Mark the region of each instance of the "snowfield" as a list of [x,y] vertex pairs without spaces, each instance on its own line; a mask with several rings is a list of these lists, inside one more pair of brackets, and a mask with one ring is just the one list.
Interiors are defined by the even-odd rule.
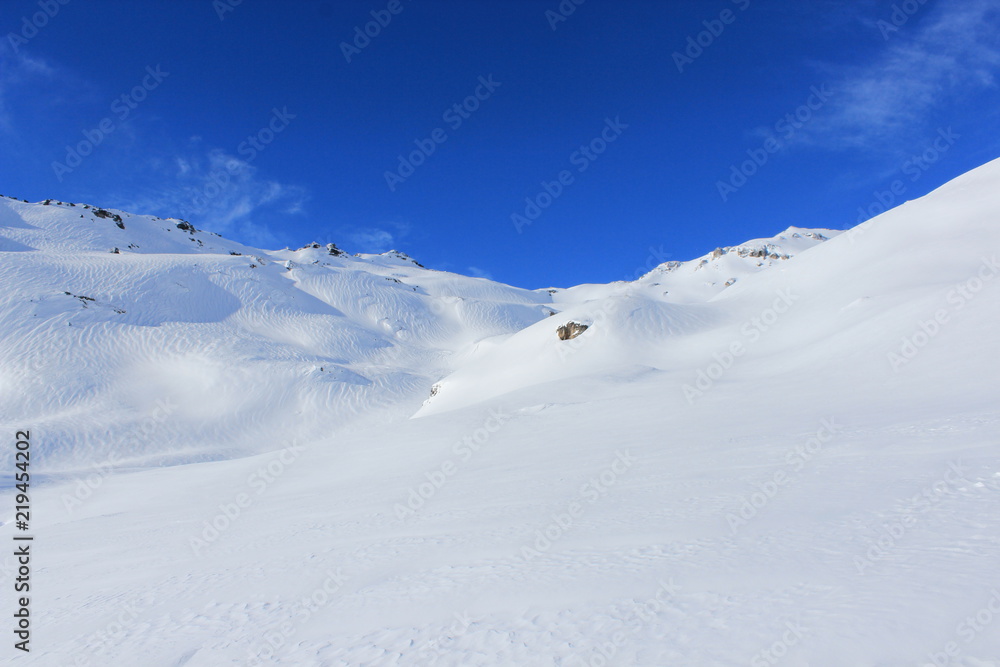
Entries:
[[[331,245],[265,252],[174,221],[75,204],[0,199],[0,416],[5,434],[30,428],[32,487],[31,653],[4,647],[3,664],[212,667],[226,665],[354,666],[359,665],[925,666],[1000,667],[1000,364],[995,335],[1000,326],[1000,160],[847,232],[799,228],[718,250],[690,262],[667,262],[633,282],[531,290],[424,268],[402,253],[350,256]],[[3,447],[2,533],[14,536],[14,447]],[[17,560],[9,548],[0,562],[5,616],[12,627]],[[573,340],[559,340],[556,329],[572,320],[589,328]]]

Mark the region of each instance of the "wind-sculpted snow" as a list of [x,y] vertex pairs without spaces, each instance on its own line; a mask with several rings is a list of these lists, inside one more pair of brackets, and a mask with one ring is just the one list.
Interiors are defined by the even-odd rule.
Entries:
[[[113,459],[115,465],[146,466],[234,457],[265,451],[288,437],[314,437],[387,411],[401,418],[414,411],[435,377],[446,372],[450,358],[484,338],[514,333],[547,315],[540,294],[462,276],[426,270],[394,253],[353,258],[333,255],[324,247],[268,252],[234,243],[181,222],[63,203],[30,204],[0,199],[0,238],[12,247],[0,268],[3,285],[4,377],[9,397],[2,408],[5,423],[27,417],[52,436],[37,453],[38,463],[55,472]],[[164,404],[171,418],[149,420]]]
[[[347,256],[316,246],[265,252],[143,215],[0,200],[0,418],[7,432],[32,429],[32,525],[45,565],[35,571],[32,654],[18,657],[25,665],[554,665],[914,665],[1000,666],[1000,468],[998,464],[1000,284],[1000,160],[846,233],[798,228],[654,269],[636,281],[529,291],[421,267],[401,254]],[[0,557],[0,586],[12,586],[16,562]],[[13,493],[4,496],[3,530],[12,532]],[[572,321],[579,335],[562,341],[556,331]]]
[[[5,286],[5,364],[12,387],[43,382],[50,388],[38,395],[15,391],[7,415],[28,414],[55,435],[37,456],[55,471],[113,457],[132,467],[233,457],[261,451],[289,432],[324,432],[303,417],[304,406],[318,406],[339,428],[387,409],[398,418],[416,411],[432,384],[468,360],[477,359],[515,333],[523,332],[506,350],[535,335],[548,341],[548,325],[565,316],[604,317],[603,308],[621,298],[619,286],[528,291],[481,279],[425,269],[402,253],[347,255],[316,243],[297,250],[267,251],[251,248],[194,228],[188,222],[58,201],[36,204],[0,199],[0,237],[9,249],[0,276]],[[697,329],[706,313],[666,307],[647,277],[626,290],[651,306],[596,329],[589,338],[610,341],[578,355],[608,369],[624,360],[616,351],[630,345],[629,330],[649,343]],[[537,359],[537,344],[502,371],[514,385],[493,378],[468,396],[500,394],[552,364],[579,375],[581,364],[567,366],[561,358]],[[147,416],[167,399],[178,406],[172,418],[152,429]],[[789,247],[794,253],[816,242],[803,236]],[[715,295],[723,286],[713,284],[703,296]]]

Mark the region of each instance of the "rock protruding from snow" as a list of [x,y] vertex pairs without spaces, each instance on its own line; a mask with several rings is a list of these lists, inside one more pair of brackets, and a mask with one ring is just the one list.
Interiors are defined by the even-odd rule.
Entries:
[[559,339],[565,341],[575,339],[587,330],[589,326],[577,322],[571,321],[557,328],[557,335]]
[[659,288],[659,294],[669,301],[677,303],[691,303],[708,301],[743,278],[759,272],[779,263],[783,263],[842,233],[836,230],[790,227],[773,238],[756,239],[732,246],[719,247],[703,256],[686,262],[670,261],[660,265],[636,281],[639,286]]
[[405,253],[395,250],[391,250],[384,253],[381,256],[396,259],[404,262],[411,263],[421,268],[425,268],[423,265]]

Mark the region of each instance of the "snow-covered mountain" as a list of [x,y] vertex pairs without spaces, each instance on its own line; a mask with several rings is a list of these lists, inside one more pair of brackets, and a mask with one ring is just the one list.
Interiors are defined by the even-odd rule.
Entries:
[[[38,454],[50,471],[66,470],[114,455],[124,466],[143,466],[226,458],[265,451],[286,433],[310,440],[359,420],[397,418],[413,413],[438,379],[513,334],[577,304],[618,293],[622,285],[528,291],[477,278],[426,269],[401,252],[349,255],[335,245],[308,244],[299,250],[264,251],[195,229],[190,223],[52,200],[32,204],[5,197],[0,198],[0,250],[8,254],[0,272],[5,289],[3,304],[6,404],[13,421],[26,418],[51,434],[52,444]],[[818,231],[790,229],[778,238],[758,240],[681,265],[665,264],[636,284],[655,297],[666,282],[679,293],[707,298],[724,289],[717,275],[746,276],[826,238]],[[147,414],[169,399],[172,413],[155,437],[130,438]],[[662,302],[676,298],[664,290]]]
[[[234,457],[267,450],[288,434],[313,439],[391,406],[412,413],[414,396],[426,397],[431,380],[446,372],[452,354],[481,339],[514,332],[547,316],[548,293],[526,291],[478,279],[424,269],[401,253],[349,256],[334,246],[308,245],[300,249],[271,252],[247,247],[193,227],[189,223],[59,202],[31,204],[0,198],[0,243],[7,259],[0,268],[3,293],[5,408],[13,421],[27,419],[50,434],[51,444],[38,455],[52,469],[72,468],[116,453],[122,464],[140,466]],[[154,436],[129,439],[155,405],[170,400],[173,412]]]
[[[0,199],[0,418],[7,431],[32,430],[33,527],[44,562],[36,571],[33,648],[22,664],[181,665],[929,665],[1000,666],[1000,463],[1000,361],[995,342],[1000,320],[1000,160],[847,232],[798,228],[653,269],[635,281],[532,291],[425,268],[401,253],[350,256],[333,245],[264,252],[194,229],[187,223],[69,204]],[[3,496],[5,531],[13,533],[13,493]],[[7,556],[0,585],[9,587],[17,569]]]

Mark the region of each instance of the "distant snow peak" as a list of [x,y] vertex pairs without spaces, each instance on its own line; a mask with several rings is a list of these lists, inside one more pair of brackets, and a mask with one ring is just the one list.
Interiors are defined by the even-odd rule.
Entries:
[[427,268],[405,253],[395,250],[391,250],[380,254],[382,256],[412,263],[421,268]]
[[781,261],[790,259],[813,246],[825,241],[842,232],[835,230],[824,230],[800,228],[792,226],[773,238],[751,240],[737,245],[720,247],[700,258],[686,262],[672,261],[661,264],[646,275],[669,273],[688,266],[693,266],[693,271],[717,263],[728,256],[744,259],[758,260],[757,267],[764,267],[763,261]]

